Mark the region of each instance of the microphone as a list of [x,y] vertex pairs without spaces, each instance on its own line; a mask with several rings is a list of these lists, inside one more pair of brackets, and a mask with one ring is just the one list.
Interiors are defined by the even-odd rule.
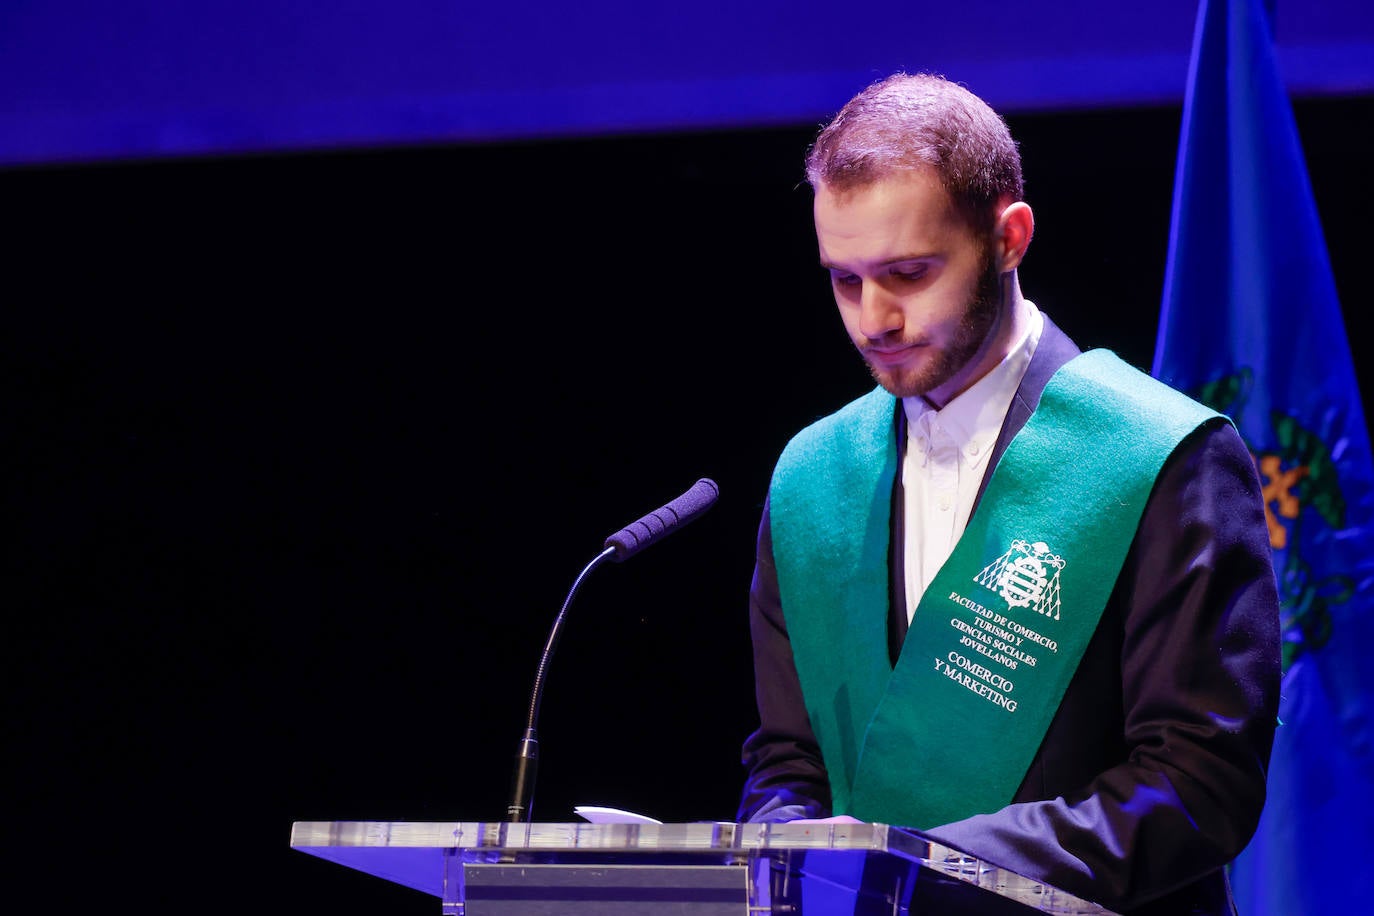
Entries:
[[527,722],[517,753],[508,813],[510,823],[529,822],[538,760],[537,722],[547,667],[558,640],[569,607],[583,579],[597,566],[607,559],[621,562],[704,514],[717,501],[719,489],[713,481],[702,477],[687,491],[669,503],[637,520],[606,539],[603,550],[579,574],[570,589],[552,627],[540,659],[530,700]]
[[646,515],[607,538],[603,546],[614,548],[613,561],[622,562],[635,554],[704,514],[718,499],[719,487],[711,479],[701,478],[688,491],[659,509]]

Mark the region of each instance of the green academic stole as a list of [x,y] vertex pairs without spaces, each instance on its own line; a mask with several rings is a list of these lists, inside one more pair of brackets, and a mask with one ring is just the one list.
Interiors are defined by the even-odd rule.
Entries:
[[1033,415],[1000,459],[966,531],[920,601],[895,669],[887,651],[891,500],[899,461],[893,428],[898,401],[879,388],[799,433],[785,448],[770,483],[770,520],[782,607],[810,720],[829,773],[834,813],[922,829],[997,809],[1009,803],[1029,767],[1105,606],[1160,468],[1185,435],[1218,415],[1101,349],[1072,359],[1051,378]]

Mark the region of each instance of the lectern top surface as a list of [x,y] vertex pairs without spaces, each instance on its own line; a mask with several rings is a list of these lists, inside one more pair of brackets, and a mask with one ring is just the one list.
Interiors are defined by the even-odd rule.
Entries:
[[292,848],[436,896],[443,896],[445,870],[452,864],[512,861],[547,864],[595,860],[681,862],[685,860],[738,864],[754,858],[872,856],[894,857],[980,887],[1043,912],[1113,916],[1105,908],[928,840],[915,830],[874,823],[846,824],[759,824],[716,822],[661,824],[527,823],[458,821],[445,822],[303,821],[292,824]]

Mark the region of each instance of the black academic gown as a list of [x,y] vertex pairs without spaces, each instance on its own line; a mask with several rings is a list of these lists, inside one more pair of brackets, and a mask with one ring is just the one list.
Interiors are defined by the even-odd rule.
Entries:
[[[1235,911],[1223,867],[1243,849],[1255,830],[1265,796],[1266,773],[1277,718],[1280,659],[1278,601],[1256,470],[1244,443],[1231,425],[1212,421],[1187,437],[1160,472],[1103,615],[1031,766],[1003,809],[921,831],[931,839],[1116,910],[1137,914],[1228,914]],[[749,601],[760,727],[744,741],[745,782],[739,820],[782,820],[831,814],[826,770],[807,717],[782,613],[765,504]],[[984,479],[1037,406],[1041,392],[1055,371],[1080,351],[1046,316],[1041,339],[1007,415]],[[890,644],[895,659],[907,626],[899,536],[891,542]],[[893,505],[894,528],[899,532],[903,501],[897,491]],[[893,435],[905,435],[899,408]],[[914,772],[913,781],[938,776]]]

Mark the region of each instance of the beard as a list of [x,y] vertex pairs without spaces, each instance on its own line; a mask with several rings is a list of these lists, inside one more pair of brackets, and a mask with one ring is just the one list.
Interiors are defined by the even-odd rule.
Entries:
[[890,393],[899,398],[922,396],[948,382],[974,358],[987,339],[998,318],[1001,305],[1001,276],[994,263],[990,245],[984,251],[976,286],[948,346],[937,350],[921,367],[909,369],[889,369],[876,367],[866,360],[869,370],[875,381]]

